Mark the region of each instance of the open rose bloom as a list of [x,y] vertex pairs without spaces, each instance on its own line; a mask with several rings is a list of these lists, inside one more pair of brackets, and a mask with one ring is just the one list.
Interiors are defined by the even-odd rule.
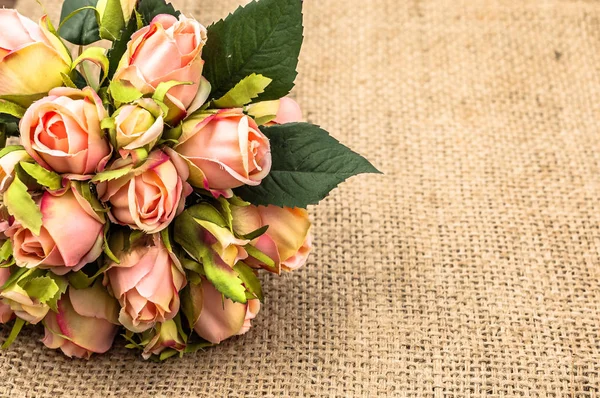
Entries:
[[[0,324],[12,325],[13,331],[5,345],[10,345],[25,324],[44,327],[43,345],[71,357],[86,358],[109,351],[117,335],[125,337],[127,347],[139,350],[143,358],[166,358],[191,352],[240,335],[236,344],[261,337],[253,332],[265,296],[259,274],[297,270],[307,263],[314,242],[307,207],[318,202],[345,178],[359,173],[376,171],[366,160],[348,149],[317,127],[303,122],[299,104],[286,95],[292,87],[302,34],[301,0],[287,16],[291,32],[269,13],[257,14],[244,8],[208,29],[160,0],[120,0],[120,4],[99,0],[90,25],[75,18],[62,20],[59,29],[44,15],[37,24],[14,10],[0,9]],[[272,26],[273,33],[266,40],[253,32],[254,26]],[[93,44],[99,37],[113,43],[111,50]],[[70,55],[68,42],[82,46],[77,56]],[[245,18],[259,18],[247,24],[239,22]]]

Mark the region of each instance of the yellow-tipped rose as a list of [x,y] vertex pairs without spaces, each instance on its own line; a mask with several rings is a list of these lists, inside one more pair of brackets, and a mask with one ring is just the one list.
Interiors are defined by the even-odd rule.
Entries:
[[19,104],[26,107],[36,100],[41,98],[53,88],[63,85],[61,73],[69,74],[72,60],[68,51],[59,38],[50,32],[47,27],[47,16],[42,17],[38,26],[29,19],[19,14],[16,10],[8,9],[0,9],[0,25],[2,29],[0,36],[0,97]]

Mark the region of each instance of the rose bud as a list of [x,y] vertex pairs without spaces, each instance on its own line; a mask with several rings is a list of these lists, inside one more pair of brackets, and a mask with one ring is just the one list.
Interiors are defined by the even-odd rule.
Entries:
[[177,20],[173,15],[161,14],[154,18],[150,24],[133,34],[127,46],[127,50],[120,62],[113,80],[127,82],[144,94],[152,93],[160,83],[172,81],[185,82],[192,82],[192,85],[178,85],[167,91],[166,100],[170,110],[167,120],[171,122],[182,119],[185,115],[199,109],[207,99],[210,89],[207,81],[201,77],[204,63],[201,57],[202,50],[207,38],[207,30],[195,20],[185,17],[182,13]]
[[[0,300],[0,323],[4,324],[10,321],[14,316],[14,314],[10,307],[10,305]],[[0,288],[7,282],[9,278],[11,273],[9,268],[0,268]]]
[[302,121],[302,112],[300,107],[295,100],[289,97],[284,97],[279,100],[269,101],[265,101],[246,106],[247,113],[255,119],[259,125],[273,125],[297,122]]
[[260,301],[257,299],[248,300],[247,304],[236,303],[227,298],[223,298],[223,296],[209,281],[203,278],[201,285],[190,285],[190,288],[202,291],[195,294],[201,294],[202,300],[202,306],[199,317],[194,326],[195,332],[204,339],[214,344],[217,344],[235,335],[240,335],[245,333],[251,328],[251,321],[258,313],[260,309]]
[[298,208],[283,208],[275,206],[258,206],[251,205],[243,207],[232,206],[233,223],[234,229],[239,235],[245,235],[262,227],[269,226],[266,232],[251,243],[276,262],[277,269],[281,268],[287,271],[295,270],[305,264],[312,247],[312,238],[310,232],[311,224],[306,210]]
[[118,255],[120,263],[111,263],[106,273],[107,277],[107,282],[115,297],[119,300],[121,307],[119,322],[129,330],[138,333],[150,329],[157,323],[162,323],[173,318],[179,310],[179,292],[186,284],[185,273],[177,257],[168,251],[160,239],[158,235],[154,235],[152,245],[140,245],[129,252],[125,252]]
[[[243,114],[241,109],[230,109],[209,116],[203,115],[193,116],[185,121],[182,126],[183,132],[178,144],[174,149],[181,157],[187,161],[192,177],[199,174],[203,174],[203,181],[191,178],[190,183],[200,188],[216,190],[226,190],[238,187],[245,184],[254,186],[259,185],[262,179],[269,173],[271,166],[271,156],[269,140],[260,130],[253,119]],[[194,172],[197,168],[201,173]]]
[[63,353],[69,357],[88,358],[94,353],[104,353],[110,349],[118,330],[118,323],[117,319],[118,307],[117,301],[111,297],[101,283],[96,283],[92,287],[78,290],[70,287],[58,302],[58,312],[49,311],[44,319],[45,335],[42,341],[48,348],[55,349],[60,348]]
[[50,91],[49,96],[38,101],[28,108],[20,123],[21,143],[29,154],[44,167],[57,172],[78,175],[92,174],[103,169],[111,154],[111,148],[100,126],[100,121],[107,116],[101,100],[91,88],[80,90],[69,88],[57,88]]
[[13,146],[3,149],[0,153],[0,194],[7,190],[14,178],[14,170],[16,165],[21,161],[25,161],[31,159],[25,150],[18,146]]
[[[160,150],[154,150],[142,165],[123,177],[97,185],[102,202],[108,202],[111,207],[109,215],[111,221],[122,225],[141,230],[149,234],[158,232],[167,227],[178,213],[182,211],[185,204],[185,198],[191,193],[192,189],[185,181],[186,175],[181,176],[175,166],[166,154]],[[117,169],[126,165],[129,160],[117,160],[110,169]]]
[[55,274],[62,275],[70,271],[77,271],[87,264],[96,260],[102,254],[104,220],[95,213],[87,201],[80,196],[73,187],[60,194],[55,195],[45,191],[39,200],[39,207],[42,214],[42,225],[39,237],[16,221],[13,223],[5,233],[11,240],[13,248],[13,255],[17,265],[21,267],[31,268],[38,267],[52,270]]
[[46,316],[50,309],[49,305],[47,303],[41,302],[36,298],[32,297],[18,284],[14,283],[0,293],[0,297],[5,304],[20,318],[32,324],[37,324]]
[[164,126],[163,113],[162,109],[153,99],[143,98],[130,105],[125,105],[118,109],[113,115],[113,119],[115,124],[114,131],[114,139],[121,155],[124,159],[130,152],[140,148],[144,148],[148,151],[150,151],[162,134]]
[[16,102],[25,107],[29,106],[35,100],[41,98],[54,87],[58,87],[63,85],[62,73],[69,74],[72,60],[68,51],[58,37],[48,31],[46,15],[41,19],[39,25],[12,9],[0,9],[0,25],[2,29],[0,36],[0,96],[9,96],[11,101]]
[[153,336],[144,348],[142,355],[143,359],[147,359],[154,355],[159,355],[166,349],[172,349],[177,351],[181,351],[186,348],[186,343],[180,335],[177,328],[176,324],[173,319],[157,325]]

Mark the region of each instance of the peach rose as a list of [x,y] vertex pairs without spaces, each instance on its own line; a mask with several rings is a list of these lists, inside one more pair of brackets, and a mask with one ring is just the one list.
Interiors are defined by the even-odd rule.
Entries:
[[[14,314],[10,307],[11,306],[7,303],[0,301],[0,323],[4,324],[11,320],[14,316]],[[0,268],[0,287],[4,285],[8,280],[10,276],[10,268]]]
[[119,318],[120,323],[128,329],[136,333],[145,331],[160,323],[172,319],[179,312],[179,292],[186,284],[185,273],[177,257],[168,251],[158,236],[154,234],[154,240],[152,244],[139,246],[126,253],[121,253],[119,257],[120,263],[111,263],[106,273],[108,283],[115,297],[119,300],[121,307]]
[[243,114],[241,108],[221,111],[209,116],[201,115],[187,119],[182,125],[183,133],[174,149],[181,157],[187,161],[192,177],[202,174],[202,178],[191,178],[190,183],[197,187],[214,190],[227,190],[241,186],[245,184],[254,186],[259,185],[262,179],[269,173],[271,166],[271,156],[269,140],[260,130],[253,119]]
[[260,309],[260,301],[257,299],[248,300],[247,304],[236,303],[226,298],[224,299],[221,293],[207,280],[203,278],[201,285],[190,285],[190,288],[200,290],[197,294],[201,294],[202,300],[202,306],[199,317],[194,326],[195,332],[204,339],[214,344],[217,344],[235,335],[240,335],[248,332],[251,327],[251,320],[255,318]]
[[88,263],[96,260],[102,252],[104,221],[92,209],[88,202],[79,195],[75,188],[71,188],[56,196],[46,191],[39,200],[39,207],[42,214],[42,225],[39,237],[16,221],[5,231],[13,246],[13,256],[18,266],[30,268],[38,267],[51,270],[56,274],[62,275],[70,271],[77,271]]
[[14,170],[16,165],[21,161],[26,161],[30,158],[26,151],[19,146],[3,148],[4,155],[0,151],[0,194],[7,190],[14,178]]
[[[109,203],[111,207],[109,217],[113,222],[149,233],[156,233],[167,227],[178,213],[182,212],[185,203],[185,199],[192,191],[191,187],[185,182],[186,174],[181,177],[174,164],[170,161],[169,156],[160,150],[154,150],[142,165],[123,177],[99,184],[98,191],[102,201]],[[117,169],[126,165],[130,160],[117,160],[111,168]]]
[[21,143],[29,154],[45,168],[61,173],[80,175],[92,174],[103,169],[111,154],[111,148],[99,124],[107,115],[101,100],[93,90],[89,87],[82,90],[67,88],[57,88],[50,91],[49,96],[34,103],[26,112],[20,123]]
[[285,97],[278,100],[261,102],[247,106],[247,113],[252,116],[256,120],[258,124],[265,125],[273,125],[297,122],[302,121],[302,112],[300,107],[296,101],[289,97]]
[[67,49],[58,37],[48,31],[47,26],[46,15],[41,19],[39,25],[12,9],[0,9],[0,25],[2,29],[0,36],[0,96],[6,96],[12,101],[16,102],[25,107],[30,105],[33,101],[42,97],[53,88],[63,85],[61,73],[69,74],[72,60]]
[[275,261],[278,270],[282,268],[287,271],[295,270],[305,264],[312,247],[312,238],[310,232],[311,224],[306,210],[298,208],[283,208],[275,206],[256,206],[251,205],[243,207],[232,205],[233,223],[234,229],[238,234],[245,235],[264,226],[268,226],[266,233],[257,238],[252,244]]
[[88,358],[94,353],[104,353],[110,349],[118,330],[117,314],[118,310],[118,304],[100,283],[96,283],[93,287],[78,290],[70,287],[58,302],[58,312],[49,311],[44,319],[45,335],[42,341],[48,348],[55,349],[60,348],[63,353],[69,357]]
[[206,80],[202,78],[202,71],[204,63],[201,57],[202,49],[207,39],[207,31],[201,24],[181,14],[178,19],[170,15],[162,14],[155,17],[149,25],[134,33],[128,45],[127,50],[120,62],[114,80],[128,82],[144,94],[152,93],[160,83],[172,81],[189,82],[194,84],[175,86],[168,91],[166,99],[170,109],[168,121],[180,120],[187,114],[201,107],[207,98],[210,91],[207,86]]

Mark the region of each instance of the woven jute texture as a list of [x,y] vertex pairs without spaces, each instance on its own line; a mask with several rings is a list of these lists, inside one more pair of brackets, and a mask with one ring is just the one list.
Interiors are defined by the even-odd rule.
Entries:
[[[295,95],[310,122],[321,124],[340,140],[369,158],[386,175],[354,177],[312,211],[317,245],[309,262],[301,271],[278,278],[265,276],[266,302],[250,333],[214,348],[163,363],[145,362],[118,339],[112,352],[86,361],[69,359],[41,345],[41,331],[25,332],[9,351],[0,353],[0,396],[35,396],[378,397],[600,397],[600,137],[600,4],[594,1],[372,0],[306,0],[305,5],[306,36]],[[235,10],[238,0],[186,0],[175,4],[206,24]],[[34,0],[19,0],[16,7],[29,16],[40,15]],[[59,0],[45,0],[48,11],[56,19],[60,6]]]

